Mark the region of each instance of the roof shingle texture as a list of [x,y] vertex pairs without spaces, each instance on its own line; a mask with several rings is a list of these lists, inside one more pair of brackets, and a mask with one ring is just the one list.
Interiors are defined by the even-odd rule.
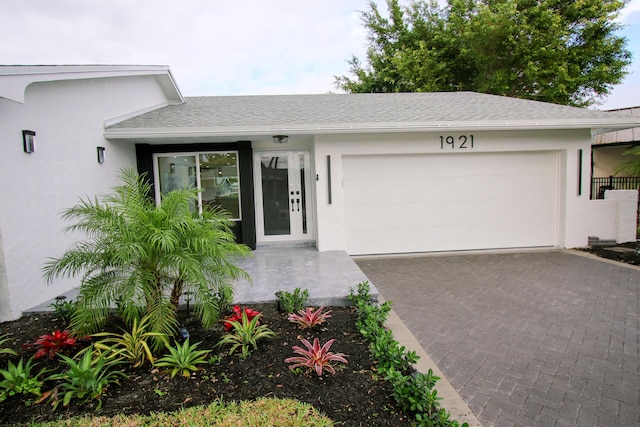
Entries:
[[246,126],[302,124],[306,125],[380,123],[419,123],[542,120],[570,120],[612,118],[609,113],[547,103],[471,92],[454,92],[448,93],[345,94],[199,97],[187,97],[185,104],[164,107],[112,125],[111,128],[236,127]]

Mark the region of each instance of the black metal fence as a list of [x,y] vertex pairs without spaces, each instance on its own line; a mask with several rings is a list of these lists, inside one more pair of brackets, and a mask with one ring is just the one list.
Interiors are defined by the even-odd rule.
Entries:
[[591,187],[591,199],[604,199],[604,191],[613,189],[618,190],[636,190],[640,189],[640,177],[618,177],[610,176],[608,177],[596,177],[592,178]]

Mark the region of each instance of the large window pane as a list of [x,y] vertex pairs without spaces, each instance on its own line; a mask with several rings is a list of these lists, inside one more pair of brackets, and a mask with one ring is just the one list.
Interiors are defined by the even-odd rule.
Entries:
[[[195,155],[182,155],[178,156],[158,157],[158,165],[160,194],[164,195],[173,190],[193,188],[197,187],[195,171],[196,167],[196,159]],[[190,207],[191,211],[196,211],[196,206],[194,202]]]
[[233,152],[226,153],[203,153],[199,155],[200,167],[200,180],[202,192],[201,195],[203,205],[212,206],[219,206],[230,212],[233,219],[240,219],[239,190],[239,183],[237,161],[237,153]]
[[202,206],[219,206],[229,211],[232,218],[237,220],[241,218],[239,194],[239,178],[236,152],[210,152],[212,153],[169,154],[157,155],[157,165],[159,197],[173,190],[191,188],[200,189],[198,205],[194,204],[190,207],[194,211],[201,211]]

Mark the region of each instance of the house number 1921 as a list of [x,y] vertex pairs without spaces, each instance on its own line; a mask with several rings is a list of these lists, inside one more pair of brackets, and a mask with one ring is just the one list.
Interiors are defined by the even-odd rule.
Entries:
[[440,136],[440,141],[441,149],[449,148],[454,149],[465,149],[474,147],[474,135],[462,135],[456,138],[452,136]]

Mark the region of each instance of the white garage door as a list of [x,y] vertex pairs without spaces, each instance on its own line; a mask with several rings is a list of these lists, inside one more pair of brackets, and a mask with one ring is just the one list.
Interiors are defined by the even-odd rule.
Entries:
[[343,178],[346,244],[348,254],[377,254],[503,248],[555,246],[557,238],[559,154],[555,152],[520,152],[516,153],[496,153],[360,156],[344,156],[343,161]]

